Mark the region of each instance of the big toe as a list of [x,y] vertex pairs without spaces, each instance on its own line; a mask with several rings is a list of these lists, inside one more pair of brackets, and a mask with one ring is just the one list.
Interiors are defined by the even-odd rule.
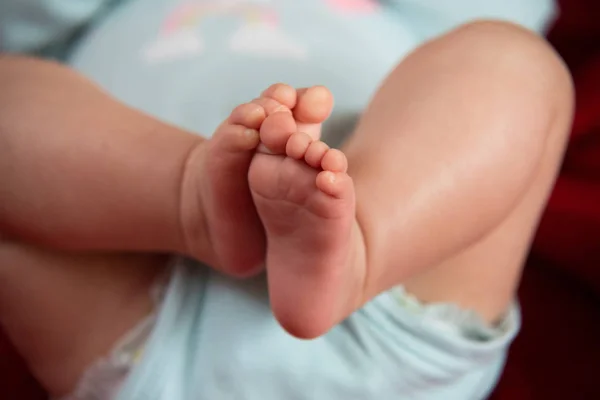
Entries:
[[294,88],[289,85],[281,83],[276,84],[272,85],[264,91],[261,94],[260,98],[267,99],[272,99],[291,110],[291,109],[295,107],[297,102],[297,92]]
[[293,109],[293,113],[298,125],[298,130],[309,134],[315,140],[320,139],[321,129],[321,125],[330,115],[332,111],[334,102],[332,93],[325,86],[315,86],[310,88],[299,89],[296,105]]
[[258,130],[266,116],[265,111],[261,106],[250,103],[239,105],[234,109],[228,119],[218,127],[210,142],[212,146],[229,152],[243,152],[255,149],[258,145],[260,140]]
[[297,125],[292,114],[288,112],[277,112],[268,116],[263,123],[260,130],[260,140],[263,146],[265,146],[272,154],[285,154],[287,142],[292,134],[297,131]]

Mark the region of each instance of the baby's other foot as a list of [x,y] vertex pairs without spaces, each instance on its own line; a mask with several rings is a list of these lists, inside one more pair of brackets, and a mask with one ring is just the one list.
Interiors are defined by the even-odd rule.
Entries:
[[[213,254],[207,261],[212,266],[230,275],[241,277],[249,276],[260,271],[264,263],[265,251],[265,241],[264,230],[256,211],[248,185],[248,169],[260,140],[258,132],[267,116],[279,112],[284,112],[291,116],[290,109],[296,105],[297,96],[295,88],[279,83],[250,103],[241,105],[234,109],[230,116],[217,129],[211,139],[205,142],[190,156],[185,172],[182,197],[182,212],[184,231],[190,254]],[[205,242],[210,249],[197,249],[196,246]]]
[[[265,119],[260,132],[261,140],[272,154],[257,154],[252,161],[249,174],[250,189],[267,237],[267,269],[271,302],[275,316],[286,330],[297,337],[312,338],[323,334],[358,304],[364,272],[359,268],[362,248],[357,245],[360,237],[355,219],[355,197],[352,179],[346,174],[347,162],[345,155],[340,151],[331,149],[324,143],[303,132],[290,134],[289,129],[293,126],[290,114],[277,113]],[[321,108],[326,102],[312,103],[301,97],[311,95],[311,90],[326,90],[323,88],[314,88],[301,95],[298,100],[298,106]],[[325,110],[320,110],[322,115],[329,115],[330,108]],[[316,98],[321,98],[325,95],[320,92]]]
[[[285,139],[292,133],[301,132],[308,134],[314,140],[319,140],[321,136],[322,123],[330,116],[333,106],[333,97],[331,93],[327,88],[320,86],[298,89],[295,105],[291,108],[296,125],[296,130],[289,132],[285,132],[275,129],[269,129],[261,131],[261,138],[265,144],[268,144],[283,155],[283,150],[282,146],[286,143]],[[280,84],[271,86],[261,95],[271,98],[280,98],[277,92],[281,92]],[[281,126],[278,128],[286,128],[290,126]],[[267,146],[261,145],[263,151]]]

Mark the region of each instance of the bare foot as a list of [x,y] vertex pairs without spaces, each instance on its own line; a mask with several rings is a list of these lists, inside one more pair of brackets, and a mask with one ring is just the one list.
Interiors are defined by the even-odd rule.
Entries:
[[297,104],[297,91],[290,86],[279,84],[271,87],[258,98],[249,103],[238,106],[218,128],[211,139],[204,142],[190,155],[184,175],[182,194],[182,224],[189,254],[213,254],[206,262],[225,273],[239,277],[249,276],[260,271],[264,265],[265,247],[264,231],[256,211],[248,185],[248,171],[252,158],[259,143],[259,130],[266,117],[275,113],[284,112],[291,116],[290,110]]
[[[265,119],[260,131],[261,140],[271,154],[261,152],[254,157],[249,172],[250,190],[267,236],[267,268],[270,296],[274,314],[285,329],[293,335],[304,338],[312,338],[323,334],[358,305],[362,300],[361,282],[364,278],[364,248],[355,217],[355,195],[352,180],[347,174],[347,159],[341,151],[330,149],[326,144],[303,132],[295,133],[295,121],[288,113],[275,113]],[[330,94],[325,88],[317,87],[304,92],[294,113],[308,115],[329,114],[331,105]]]

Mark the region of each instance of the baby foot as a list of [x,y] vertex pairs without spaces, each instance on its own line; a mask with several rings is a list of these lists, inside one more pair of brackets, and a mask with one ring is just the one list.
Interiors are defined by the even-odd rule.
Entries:
[[[285,329],[297,337],[310,338],[323,334],[351,309],[358,303],[356,294],[360,292],[361,273],[357,259],[361,257],[357,240],[359,236],[355,219],[355,195],[352,181],[346,172],[347,162],[345,155],[340,151],[328,148],[326,144],[302,132],[290,134],[295,125],[291,114],[275,113],[265,119],[260,130],[261,140],[271,154],[260,153],[255,155],[249,170],[250,189],[267,237],[267,255],[266,259],[270,296],[274,314]],[[300,111],[308,114],[326,106],[327,102],[309,100],[326,97],[328,92],[323,88],[313,88],[304,93],[299,102],[307,109]],[[328,115],[331,108],[318,111]]]
[[241,277],[249,276],[261,270],[264,262],[265,248],[264,230],[256,211],[248,185],[248,170],[256,149],[259,143],[259,129],[267,116],[282,111],[291,116],[290,109],[296,105],[297,99],[296,90],[290,86],[279,84],[271,87],[259,98],[249,103],[238,106],[224,122],[219,126],[211,139],[203,143],[189,158],[183,182],[182,205],[183,227],[190,255],[205,254],[213,255],[204,260],[212,266],[230,275]]

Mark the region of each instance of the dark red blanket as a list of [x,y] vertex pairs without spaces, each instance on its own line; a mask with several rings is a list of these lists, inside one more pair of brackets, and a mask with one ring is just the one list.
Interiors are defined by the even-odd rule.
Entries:
[[520,293],[524,316],[524,328],[511,350],[506,371],[494,400],[545,399],[600,399],[600,384],[598,373],[600,369],[600,2],[593,0],[563,0],[561,18],[549,36],[550,40],[565,59],[573,74],[576,88],[576,113],[572,135],[560,176],[537,234],[529,264],[526,269]]

